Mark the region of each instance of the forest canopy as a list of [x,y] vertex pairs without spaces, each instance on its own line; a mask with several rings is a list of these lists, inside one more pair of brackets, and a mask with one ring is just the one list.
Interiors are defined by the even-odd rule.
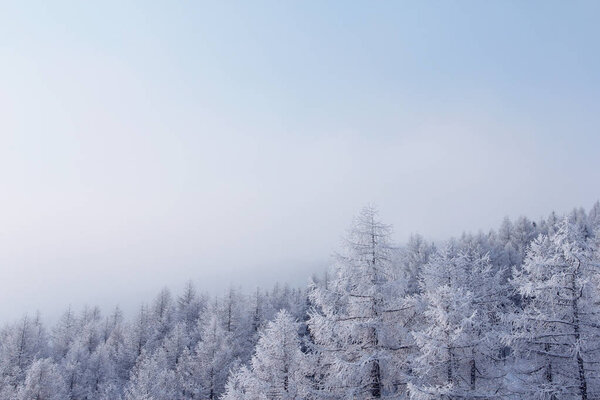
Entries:
[[553,213],[538,222],[522,217],[513,222],[506,218],[497,230],[464,235],[435,244],[416,234],[401,246],[392,242],[392,228],[379,219],[376,208],[364,207],[353,221],[329,271],[323,275],[310,278],[308,286],[296,289],[284,284],[248,293],[233,287],[217,297],[205,294],[190,282],[180,294],[164,289],[149,303],[141,305],[136,315],[127,320],[118,307],[104,315],[99,308],[67,309],[57,323],[46,327],[40,315],[28,315],[3,327],[0,333],[0,399],[45,400],[338,399],[587,399],[600,398],[600,202],[587,212],[579,208],[563,216]]

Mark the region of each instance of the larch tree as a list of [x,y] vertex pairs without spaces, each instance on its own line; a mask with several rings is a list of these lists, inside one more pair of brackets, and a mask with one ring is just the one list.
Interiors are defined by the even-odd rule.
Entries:
[[63,314],[53,329],[51,334],[52,354],[57,361],[65,357],[77,334],[78,324],[77,318],[70,307]]
[[428,262],[430,257],[434,250],[434,246],[426,241],[421,235],[416,234],[410,236],[407,244],[403,247],[399,253],[401,268],[401,277],[406,283],[406,293],[411,295],[418,293],[420,289],[418,280],[423,266]]
[[281,310],[261,334],[250,364],[250,369],[242,367],[230,378],[232,382],[227,385],[224,400],[234,400],[243,394],[244,398],[250,400],[259,400],[263,398],[271,400],[296,400],[308,398],[308,394],[310,386],[307,378],[308,362],[308,356],[301,351],[301,345],[298,333],[299,325],[287,310]]
[[177,304],[176,308],[177,320],[184,323],[191,336],[194,333],[197,323],[201,316],[205,308],[206,304],[205,305],[206,300],[203,296],[199,296],[193,283],[190,281],[185,285],[184,292],[177,299]]
[[[230,343],[233,358],[238,358],[244,362],[248,361],[251,355],[253,344],[256,344],[253,340],[253,319],[250,314],[252,308],[249,304],[249,300],[238,288],[230,287],[225,295],[216,303],[216,315],[223,327]],[[210,320],[210,316],[205,320]]]
[[344,250],[337,256],[334,275],[326,288],[318,286],[310,291],[311,302],[314,306],[308,322],[314,350],[319,353],[324,370],[320,371],[322,397],[375,398],[394,397],[402,390],[406,368],[404,351],[410,348],[409,342],[410,336],[405,330],[411,309],[404,304],[403,295],[406,289],[405,282],[398,281],[398,271],[392,261],[394,249],[390,243],[391,228],[379,221],[375,208],[369,207],[363,209],[355,221],[345,240]]
[[522,269],[514,272],[513,284],[524,300],[523,310],[509,318],[513,325],[513,333],[506,339],[516,353],[515,374],[524,382],[515,390],[522,396],[536,396],[549,399],[585,399],[597,398],[600,393],[598,360],[600,356],[600,310],[598,306],[600,302],[600,266],[597,255],[586,236],[584,227],[572,219],[566,218],[560,224],[556,233],[550,236],[542,235],[533,242]]
[[143,304],[131,324],[125,337],[127,349],[129,367],[132,367],[136,360],[142,353],[146,346],[149,340],[151,332],[151,323],[147,305]]
[[165,337],[173,326],[173,322],[175,317],[175,306],[170,290],[164,287],[156,297],[150,309],[149,318],[151,329],[151,333],[147,345],[148,346],[153,349],[159,346],[161,342]]
[[51,359],[45,358],[36,360],[28,369],[25,380],[18,390],[15,400],[63,400],[68,398],[65,382],[56,364]]
[[599,232],[600,228],[600,201],[597,201],[589,212],[588,215],[587,222],[591,232],[593,232],[596,236]]
[[46,332],[39,316],[32,318],[26,315],[17,323],[8,326],[0,332],[0,395],[3,391],[8,392],[16,390],[17,386],[23,382],[26,372],[29,367],[36,359],[46,357],[48,350]]
[[231,338],[233,337],[231,332],[224,328],[218,316],[216,310],[210,310],[202,324],[203,325],[202,334],[202,339],[198,344],[195,350],[195,355],[196,365],[195,374],[199,379],[201,387],[202,398],[213,400],[219,398],[224,391],[224,389],[230,369],[234,367],[236,360],[234,347]]
[[501,271],[495,272],[488,256],[476,248],[458,249],[456,243],[450,242],[435,255],[423,269],[421,280],[422,292],[419,300],[423,309],[423,321],[413,333],[418,351],[413,370],[414,377],[410,385],[410,398],[419,400],[444,398],[455,399],[499,398],[502,394],[503,375],[499,360],[502,346],[497,335],[503,330],[500,317],[507,304]]
[[177,378],[174,370],[168,368],[168,362],[165,352],[161,349],[151,356],[143,352],[132,372],[131,378],[125,390],[125,400],[172,400],[177,398]]

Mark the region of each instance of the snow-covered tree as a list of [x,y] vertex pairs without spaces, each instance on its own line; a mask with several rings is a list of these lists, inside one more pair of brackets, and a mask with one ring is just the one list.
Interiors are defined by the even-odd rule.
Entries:
[[375,208],[367,207],[359,214],[345,241],[343,252],[338,255],[334,275],[326,288],[317,287],[310,291],[311,300],[314,306],[308,323],[315,350],[319,353],[323,370],[319,371],[320,387],[323,396],[354,398],[379,398],[393,396],[403,389],[406,358],[403,353],[409,348],[410,336],[405,327],[413,312],[404,303],[403,297],[406,285],[398,279],[397,267],[392,263],[393,249],[390,243],[390,227],[378,221]]
[[68,398],[65,382],[57,367],[51,359],[45,358],[35,360],[27,370],[25,381],[19,388],[16,396],[16,400],[63,400]]
[[193,282],[189,281],[185,286],[184,291],[177,299],[176,313],[178,320],[185,323],[185,325],[190,332],[194,330],[201,315],[206,305],[205,303],[206,299],[202,296],[198,295]]
[[184,348],[179,358],[175,368],[175,372],[177,380],[177,390],[181,400],[187,400],[200,399],[203,392],[203,386],[199,371],[199,363],[193,351],[188,348]]
[[125,391],[125,400],[170,400],[177,399],[177,379],[174,371],[168,368],[168,363],[166,358],[166,354],[162,351],[157,351],[156,354],[150,356],[144,353],[140,356],[137,364],[132,373],[131,379]]
[[600,201],[597,201],[593,206],[588,215],[587,223],[589,227],[591,232],[597,235],[600,230]]
[[24,381],[26,372],[30,365],[38,359],[46,356],[48,351],[47,344],[47,337],[46,332],[39,315],[33,318],[26,316],[16,323],[7,327],[0,332],[0,390],[13,391]]
[[416,234],[410,236],[407,244],[403,247],[399,253],[401,268],[401,278],[405,281],[407,294],[416,294],[419,290],[419,285],[418,281],[422,267],[428,262],[430,257],[434,250],[434,246],[426,241],[421,235]]
[[119,382],[113,385],[120,389],[129,378],[130,370],[133,364],[131,360],[127,345],[127,334],[129,327],[123,321],[123,317],[120,309],[116,308],[111,316],[107,317],[107,321],[104,334],[103,333],[104,342],[99,350],[105,352],[109,358],[116,376],[115,377]]
[[256,288],[256,289],[252,296],[251,300],[252,312],[252,331],[255,336],[257,341],[258,335],[267,322],[272,319],[275,314],[274,310],[268,296],[261,291],[260,288]]
[[310,386],[307,377],[307,373],[309,365],[307,362],[308,356],[301,351],[300,340],[298,333],[299,325],[287,310],[281,310],[272,322],[267,325],[266,329],[262,332],[249,368],[241,367],[230,379],[223,400],[233,400],[239,398],[242,394],[244,399],[253,400],[265,399],[278,400],[307,399]]
[[198,344],[195,350],[196,366],[195,372],[200,382],[203,398],[212,400],[218,398],[223,393],[229,370],[235,366],[236,357],[234,351],[234,345],[231,340],[232,336],[232,332],[228,332],[222,325],[214,310],[207,315],[207,319],[203,321],[202,340]]
[[129,361],[132,366],[135,361],[142,353],[149,340],[151,333],[151,324],[148,309],[146,305],[142,305],[127,333],[126,340],[127,350],[129,354]]
[[173,326],[175,315],[175,305],[171,293],[168,288],[163,288],[156,297],[150,309],[149,317],[149,321],[151,328],[151,332],[146,345],[152,350],[159,346],[161,342],[165,337]]
[[76,317],[70,307],[62,316],[52,331],[51,337],[52,341],[52,354],[57,361],[65,357],[76,336],[78,327],[78,322]]
[[214,315],[222,326],[228,339],[232,356],[246,362],[250,359],[256,336],[254,333],[253,324],[252,307],[249,296],[244,295],[240,288],[230,287],[224,296],[217,299],[216,303],[210,306],[209,315],[200,322],[203,323],[210,321]]
[[510,318],[514,329],[507,341],[514,349],[516,354],[515,373],[524,383],[515,389],[519,396],[537,397],[551,399],[591,399],[600,395],[598,364],[600,353],[600,295],[599,291],[600,273],[600,264],[586,237],[585,227],[572,218],[565,218],[560,224],[556,233],[550,236],[543,235],[534,241],[521,271],[515,271],[513,283],[517,291],[524,299],[523,310]]
[[411,399],[461,398],[498,398],[502,393],[503,375],[498,361],[502,346],[497,337],[503,328],[499,319],[508,302],[503,295],[507,292],[502,286],[502,273],[495,272],[488,256],[475,247],[459,250],[451,241],[435,255],[423,269],[421,280],[422,292],[420,298],[424,318],[419,329],[415,329],[413,333],[419,353],[414,364],[414,375],[410,387]]

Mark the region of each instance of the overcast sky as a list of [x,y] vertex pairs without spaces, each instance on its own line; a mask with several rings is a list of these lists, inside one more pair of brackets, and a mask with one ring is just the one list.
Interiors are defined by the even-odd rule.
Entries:
[[310,274],[326,266],[352,216],[366,203],[377,203],[384,220],[394,225],[396,241],[403,242],[414,231],[436,241],[462,232],[497,227],[505,215],[538,218],[553,210],[564,212],[575,206],[590,207],[600,196],[600,2],[501,1],[327,2],[121,2],[17,2],[0,4],[0,321],[38,310],[51,318],[68,305],[99,304],[105,309],[120,303],[127,310],[151,298],[165,284],[176,291],[191,277],[201,288],[217,292],[232,283],[251,288],[280,281],[304,284]]

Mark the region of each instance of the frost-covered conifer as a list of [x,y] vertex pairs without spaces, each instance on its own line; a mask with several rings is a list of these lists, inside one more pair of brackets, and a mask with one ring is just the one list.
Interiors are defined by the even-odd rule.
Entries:
[[198,376],[202,392],[202,398],[213,400],[219,398],[223,392],[229,371],[234,367],[235,363],[234,345],[231,340],[233,334],[227,331],[222,325],[214,309],[207,314],[207,319],[203,322],[202,339],[198,344],[195,350],[196,364],[196,376]]
[[309,395],[310,384],[307,378],[307,373],[310,366],[308,362],[308,356],[301,351],[300,340],[298,333],[299,325],[286,310],[281,310],[274,319],[261,334],[250,364],[250,369],[242,367],[230,378],[224,400],[233,400],[242,397],[249,400],[258,400],[263,398],[277,400],[308,399]]
[[161,349],[153,355],[148,355],[144,353],[139,357],[138,362],[132,372],[131,379],[125,390],[125,400],[170,400],[177,399],[177,378],[175,372],[168,368],[168,362],[165,354]]
[[12,391],[16,390],[17,386],[23,382],[26,372],[30,365],[36,361],[36,359],[46,357],[48,350],[47,337],[45,329],[39,316],[32,318],[28,316],[23,317],[20,321],[3,329],[0,333],[0,390]]
[[63,400],[67,398],[67,392],[64,380],[57,367],[51,359],[45,358],[36,360],[28,369],[25,380],[23,384],[18,390],[15,400]]
[[319,371],[320,388],[323,396],[354,398],[379,398],[396,396],[403,388],[407,361],[406,352],[410,347],[410,336],[405,328],[413,312],[405,303],[403,298],[406,288],[405,282],[399,281],[397,267],[392,263],[394,250],[390,244],[390,227],[378,221],[376,209],[367,207],[360,213],[346,239],[343,252],[338,255],[334,275],[326,287],[316,287],[310,291],[311,300],[315,307],[308,323],[315,350],[319,353],[323,370]]
[[503,328],[500,317],[508,302],[503,296],[507,291],[503,288],[501,271],[496,272],[487,255],[472,246],[459,250],[451,241],[435,255],[423,269],[421,281],[422,291],[420,298],[424,311],[421,326],[413,332],[419,353],[415,361],[410,391],[411,399],[462,398],[499,398],[502,394],[503,371],[500,361],[502,346],[498,337]]
[[514,329],[507,341],[515,351],[515,375],[523,382],[514,389],[519,396],[539,396],[550,399],[591,399],[600,395],[598,364],[600,353],[600,310],[598,306],[600,302],[599,284],[600,280],[600,263],[586,236],[585,227],[574,218],[565,218],[560,224],[556,233],[550,236],[543,235],[534,241],[522,269],[515,272],[513,283],[517,291],[524,299],[522,311],[511,317]]

